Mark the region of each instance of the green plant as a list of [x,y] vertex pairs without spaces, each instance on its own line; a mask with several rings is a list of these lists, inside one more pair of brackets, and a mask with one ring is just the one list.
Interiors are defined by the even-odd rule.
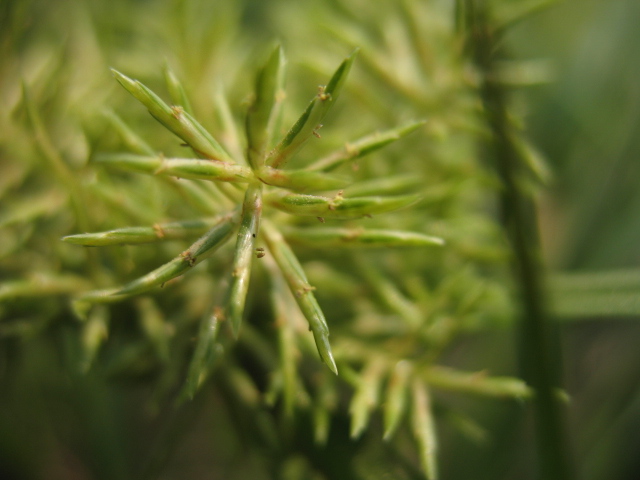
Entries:
[[[511,103],[511,88],[540,78],[503,54],[511,27],[546,2],[454,2],[381,1],[374,10],[367,1],[292,3],[169,1],[75,5],[69,17],[70,39],[61,49],[52,40],[64,27],[28,12],[54,9],[36,0],[4,10],[0,92],[7,109],[1,113],[0,300],[1,376],[6,393],[2,406],[37,432],[13,443],[24,452],[37,437],[42,465],[52,466],[64,448],[97,477],[112,478],[171,476],[177,465],[166,452],[177,452],[192,439],[212,438],[211,461],[227,478],[437,478],[436,447],[443,441],[442,476],[467,478],[458,452],[481,452],[491,458],[502,448],[486,438],[512,438],[516,423],[530,406],[543,403],[540,442],[550,476],[562,472],[560,435],[554,428],[556,362],[542,361],[547,379],[515,380],[507,333],[527,311],[529,324],[546,328],[555,317],[637,314],[634,272],[553,276],[548,300],[532,222],[536,196],[551,175],[528,141]],[[277,47],[256,75],[256,44],[276,33],[296,60],[284,89],[284,59]],[[162,130],[106,78],[109,64],[144,80],[144,84],[114,71],[115,78],[160,122]],[[520,351],[551,353],[542,329],[517,345]],[[510,467],[497,461],[474,473],[479,478],[505,478]],[[455,393],[531,400],[524,402],[472,402]],[[0,417],[0,442],[16,430],[6,414]],[[335,59],[360,46],[357,63],[352,55],[330,76]],[[287,110],[312,94],[316,95],[300,117]],[[139,417],[130,441],[120,422]],[[198,431],[201,418],[215,418],[215,428]],[[169,93],[167,104],[144,85]],[[511,276],[510,264],[529,274]],[[165,56],[164,76],[156,75]],[[316,91],[318,79],[331,79]],[[505,453],[517,465],[519,454]],[[241,448],[247,462],[236,459]]]

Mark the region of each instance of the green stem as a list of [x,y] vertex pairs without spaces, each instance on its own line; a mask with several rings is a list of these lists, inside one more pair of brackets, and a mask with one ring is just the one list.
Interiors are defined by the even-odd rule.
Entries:
[[522,191],[519,174],[521,160],[511,140],[506,92],[496,79],[496,53],[498,41],[488,19],[485,2],[481,0],[467,0],[466,5],[475,62],[482,74],[481,93],[484,107],[491,133],[491,153],[494,158],[496,170],[502,181],[501,213],[507,237],[514,251],[513,265],[520,291],[522,314],[519,324],[519,346],[523,376],[536,393],[533,401],[539,463],[538,478],[548,480],[564,480],[572,478],[564,436],[562,415],[555,392],[557,388],[554,353],[551,348],[545,297],[542,281],[542,269],[534,203],[532,198]]

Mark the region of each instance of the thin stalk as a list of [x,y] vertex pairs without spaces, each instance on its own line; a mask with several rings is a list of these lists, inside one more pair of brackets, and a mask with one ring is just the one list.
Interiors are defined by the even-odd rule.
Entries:
[[569,462],[563,429],[562,413],[555,392],[557,388],[555,366],[556,362],[551,348],[545,295],[542,283],[542,267],[534,203],[531,197],[522,191],[519,175],[521,159],[511,137],[507,106],[507,96],[503,86],[496,79],[497,44],[499,40],[488,19],[488,13],[484,2],[480,0],[466,0],[467,17],[475,62],[482,75],[481,90],[483,104],[491,132],[490,149],[495,162],[495,167],[502,181],[501,213],[505,231],[514,253],[513,259],[515,275],[520,288],[522,312],[519,324],[519,346],[523,376],[535,391],[533,402],[539,465],[537,478],[548,480],[564,480],[573,478]]

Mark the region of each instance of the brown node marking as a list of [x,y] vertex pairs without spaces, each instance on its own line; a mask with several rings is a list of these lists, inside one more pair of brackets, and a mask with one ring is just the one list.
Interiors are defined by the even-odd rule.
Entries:
[[331,98],[331,94],[330,93],[326,93],[326,86],[322,85],[318,85],[318,97],[321,101],[325,101]]
[[163,238],[165,237],[165,233],[163,229],[160,225],[156,223],[156,224],[153,225],[153,229],[155,234],[158,238]]
[[315,287],[308,284],[302,286],[295,291],[295,295],[299,298],[308,293],[312,291],[316,290],[316,287]]
[[154,175],[158,175],[162,173],[166,169],[165,158],[163,153],[159,153],[160,164],[157,169],[153,172]]
[[323,127],[323,126],[324,125],[320,124],[315,127],[315,128],[312,132],[315,137],[320,138],[321,138],[321,136],[318,132],[319,129]]
[[179,106],[171,106],[172,116],[173,114],[174,118],[179,119],[183,113],[184,111],[183,107]]
[[213,315],[220,321],[225,321],[226,317],[225,312],[223,308],[219,306],[215,306],[213,310]]
[[347,234],[343,236],[344,240],[347,241],[352,241],[357,239],[361,236],[365,229],[359,228],[358,229],[354,229],[347,232]]
[[343,199],[344,199],[343,194],[343,190],[340,190],[333,199],[331,199],[328,205],[328,209],[334,211],[335,211],[337,206],[341,204]]
[[318,216],[317,218],[321,223],[325,223],[325,219],[322,217]]
[[197,258],[192,256],[190,251],[188,250],[180,254],[183,258],[184,260],[188,262],[189,266],[192,267],[195,265]]

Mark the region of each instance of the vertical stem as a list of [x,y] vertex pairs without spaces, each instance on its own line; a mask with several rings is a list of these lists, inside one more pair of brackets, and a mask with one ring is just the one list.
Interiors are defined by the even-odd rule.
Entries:
[[534,200],[522,190],[520,182],[520,159],[511,139],[507,105],[507,95],[496,74],[497,39],[489,21],[484,0],[467,0],[467,20],[474,60],[482,75],[481,93],[486,116],[491,132],[490,149],[494,159],[496,170],[502,180],[501,211],[503,224],[514,254],[513,265],[520,292],[522,310],[519,325],[519,346],[523,376],[536,392],[533,404],[539,465],[537,477],[546,480],[564,480],[572,478],[564,437],[562,415],[555,392],[557,388],[556,361],[552,352],[541,272],[542,266],[536,221]]

